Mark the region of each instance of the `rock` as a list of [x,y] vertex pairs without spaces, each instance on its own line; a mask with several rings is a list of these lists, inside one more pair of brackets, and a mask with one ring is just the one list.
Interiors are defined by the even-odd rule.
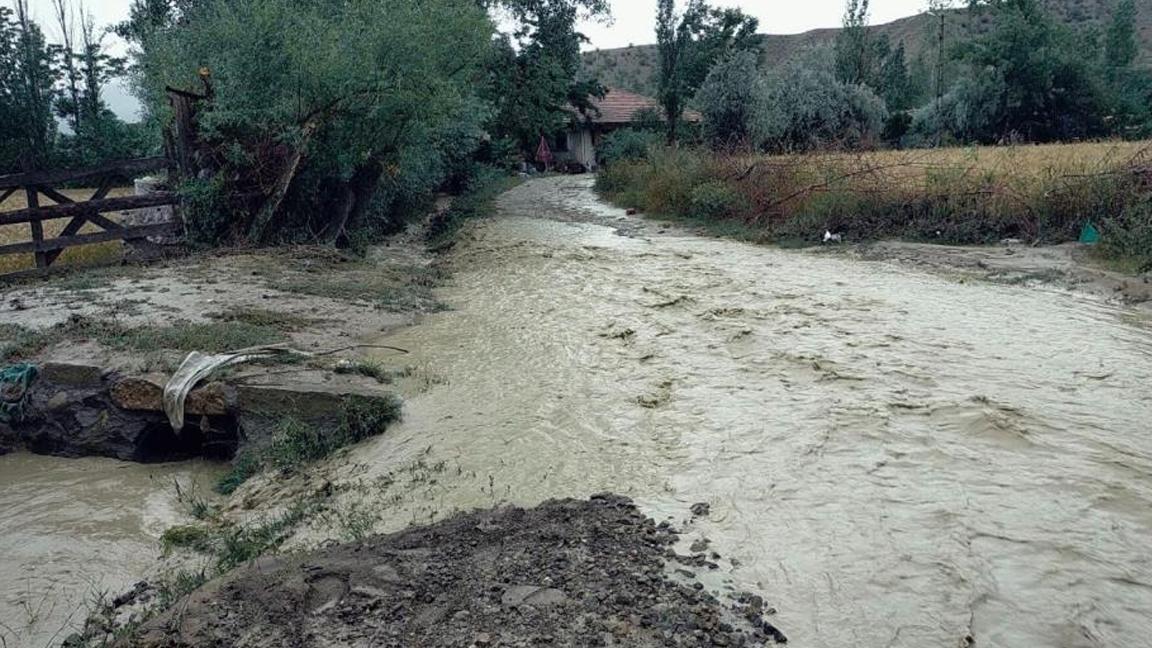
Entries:
[[126,410],[117,405],[110,389],[123,378],[89,366],[47,363],[39,378],[30,388],[23,420],[13,428],[19,445],[35,453],[66,457],[98,456],[137,462],[161,462],[204,456],[206,447],[218,448],[220,455],[228,456],[227,448],[234,449],[238,441],[236,427],[225,420],[200,420],[176,435],[164,414],[158,412]]
[[[113,401],[124,410],[163,412],[163,394],[165,379],[157,376],[124,377],[112,385],[110,392]],[[235,389],[219,382],[213,382],[194,389],[189,393],[185,401],[185,413],[191,415],[225,416],[234,411],[237,403],[237,393]]]
[[[283,637],[283,629],[305,626],[311,637],[322,637],[333,645],[386,645],[440,648],[467,646],[583,646],[602,645],[654,648],[670,644],[681,646],[762,646],[768,637],[760,621],[733,614],[715,597],[665,575],[677,535],[641,515],[625,498],[601,493],[589,501],[555,500],[531,509],[507,507],[458,515],[425,527],[415,527],[355,544],[325,547],[306,554],[284,555],[273,565],[243,567],[207,584],[177,606],[144,623],[143,627],[116,643],[117,648],[164,648],[170,646],[235,646],[251,644],[252,638]],[[352,592],[334,608],[329,606],[346,578]],[[404,577],[401,585],[384,585],[380,579],[395,573]],[[328,594],[316,588],[323,580],[331,580]],[[284,643],[262,640],[260,646]]]
[[85,388],[97,387],[102,386],[106,372],[103,367],[91,365],[55,362],[46,362],[39,367],[39,379],[51,383],[62,386]]
[[567,600],[567,596],[561,591],[557,589],[534,586],[514,586],[507,589],[502,596],[501,603],[507,607],[515,607],[521,605],[530,605],[538,607],[560,604]]
[[7,454],[16,450],[19,446],[19,439],[15,431],[8,424],[0,423],[0,456]]
[[706,517],[710,515],[710,504],[706,503],[696,503],[691,506],[690,510],[693,516],[698,517]]

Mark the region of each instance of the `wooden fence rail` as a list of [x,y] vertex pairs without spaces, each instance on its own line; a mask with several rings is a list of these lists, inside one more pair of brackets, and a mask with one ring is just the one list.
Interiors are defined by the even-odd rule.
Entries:
[[[177,204],[178,196],[170,192],[159,192],[146,195],[108,198],[108,194],[118,183],[140,174],[167,168],[170,161],[162,157],[119,161],[87,169],[46,171],[0,176],[0,209],[11,196],[21,192],[26,196],[26,208],[0,212],[0,226],[28,223],[31,240],[0,245],[0,256],[33,253],[35,258],[36,269],[2,276],[24,275],[46,271],[66,249],[75,246],[116,240],[133,241],[148,237],[175,233],[179,228],[178,222],[131,226],[125,226],[104,215],[109,213]],[[93,194],[85,200],[75,200],[65,195],[53,186],[82,183],[96,186]],[[57,237],[45,238],[43,222],[65,218],[70,219]],[[92,224],[104,231],[80,234],[85,224]],[[41,206],[40,200],[42,196],[55,203]]]

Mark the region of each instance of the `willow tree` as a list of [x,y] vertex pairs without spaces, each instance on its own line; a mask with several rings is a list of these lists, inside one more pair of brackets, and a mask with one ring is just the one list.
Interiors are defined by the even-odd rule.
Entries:
[[199,91],[202,83],[208,90],[197,125],[204,148],[201,175],[213,177],[232,193],[255,193],[260,199],[242,217],[211,224],[215,237],[243,237],[260,242],[279,238],[290,225],[334,241],[364,221],[381,187],[392,182],[435,183],[439,133],[472,122],[477,140],[484,112],[472,91],[490,47],[494,27],[485,9],[471,0],[197,0],[178,3],[152,0],[137,3],[138,22],[123,30],[134,34],[141,91],[153,115],[166,115],[165,87]]

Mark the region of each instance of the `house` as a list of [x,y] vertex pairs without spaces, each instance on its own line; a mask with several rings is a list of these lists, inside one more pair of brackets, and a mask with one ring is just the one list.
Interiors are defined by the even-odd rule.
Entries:
[[[569,130],[557,137],[553,151],[556,161],[562,164],[575,163],[588,170],[596,170],[598,163],[597,148],[605,135],[615,130],[632,126],[647,112],[653,112],[662,119],[663,111],[656,99],[611,87],[602,99],[592,98],[592,104],[597,109],[586,115],[576,115]],[[699,123],[703,117],[698,112],[687,110],[682,117],[688,123]]]

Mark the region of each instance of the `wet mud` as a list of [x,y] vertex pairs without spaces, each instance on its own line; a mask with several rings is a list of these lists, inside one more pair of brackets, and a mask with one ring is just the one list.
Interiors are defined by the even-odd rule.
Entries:
[[670,548],[676,536],[669,528],[641,515],[627,499],[604,494],[587,501],[553,501],[532,509],[501,509],[461,516],[436,524],[306,555],[262,560],[206,587],[120,644],[126,648],[196,648],[225,645],[236,648],[321,647],[593,646],[764,646],[787,640],[766,616],[762,599],[746,593],[715,597],[694,580],[666,569],[677,558]]

